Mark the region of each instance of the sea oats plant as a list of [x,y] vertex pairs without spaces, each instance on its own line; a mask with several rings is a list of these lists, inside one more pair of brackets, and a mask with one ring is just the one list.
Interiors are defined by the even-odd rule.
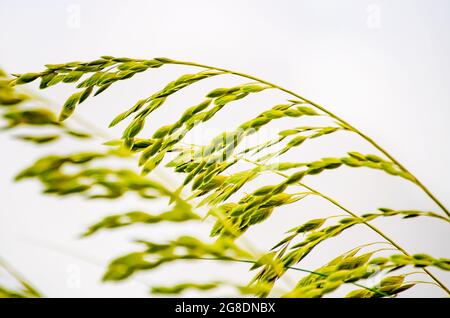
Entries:
[[[72,138],[89,138],[93,131],[79,132],[67,127],[78,105],[87,99],[113,88],[113,84],[153,68],[182,65],[192,67],[197,72],[183,75],[164,86],[158,91],[137,101],[135,105],[114,116],[110,127],[128,122],[120,139],[107,140],[98,151],[44,156],[17,175],[17,180],[32,178],[41,181],[45,193],[59,195],[80,195],[92,199],[116,199],[128,192],[135,192],[144,200],[167,197],[167,211],[160,214],[150,214],[143,211],[129,211],[109,216],[90,226],[84,233],[85,238],[101,231],[138,224],[152,224],[160,222],[202,222],[212,219],[211,239],[188,236],[181,236],[166,242],[137,241],[143,248],[117,258],[110,263],[103,278],[106,282],[127,280],[138,272],[151,270],[179,260],[236,262],[247,263],[255,274],[251,281],[243,285],[222,281],[200,282],[182,282],[174,286],[152,286],[152,292],[160,294],[179,294],[188,289],[207,291],[223,286],[231,286],[239,293],[264,297],[322,297],[346,284],[356,286],[346,297],[392,297],[423,282],[411,280],[407,268],[416,267],[428,275],[429,281],[448,295],[450,291],[428,268],[433,267],[450,271],[450,259],[424,254],[411,254],[372,223],[373,219],[400,217],[404,218],[429,217],[448,223],[450,214],[446,207],[405,167],[371,138],[327,109],[287,89],[250,75],[217,67],[165,58],[137,59],[104,56],[91,62],[75,62],[47,65],[45,71],[18,75],[4,82],[2,94],[3,116],[9,129],[24,125],[51,126],[59,130],[54,135],[21,135],[22,140],[38,143],[53,143],[63,135]],[[308,184],[308,178],[343,167],[375,169],[414,184],[425,192],[436,205],[438,211],[403,210],[383,208],[367,213],[351,210],[333,198]],[[289,204],[301,204],[300,200],[309,196],[316,196],[332,204],[340,214],[325,218],[315,218],[294,227],[287,221],[285,238],[274,237],[272,250],[256,254],[251,248],[239,243],[249,228],[261,222],[268,222],[273,212]],[[220,133],[205,144],[186,143],[186,135],[194,129],[205,125],[235,101],[249,98],[267,90],[277,90],[286,95],[286,99],[244,122],[237,122],[233,129]],[[179,112],[178,120],[161,126],[150,136],[143,136],[142,130],[154,111],[164,106],[173,94],[181,94],[184,88],[218,76],[233,76],[245,80],[243,84],[206,91],[203,99]],[[369,143],[377,154],[365,154],[345,148],[346,154],[340,157],[322,156],[307,162],[284,162],[281,157],[288,152],[301,152],[303,143],[320,142],[320,137],[339,132],[353,134]],[[314,270],[302,268],[302,261],[315,247],[358,225],[362,225],[382,238],[383,242],[363,244],[355,239],[355,247]],[[41,90],[59,83],[76,83],[77,91],[69,97],[63,106],[58,119],[46,109],[27,108],[13,87],[40,79]],[[276,137],[247,145],[249,139],[272,122],[283,118],[294,118],[297,124],[278,132]],[[182,185],[173,191],[151,176],[161,164],[184,176]],[[126,160],[137,158],[140,174],[128,169],[111,169],[103,160],[110,157]],[[290,290],[278,291],[276,284],[289,271],[300,271],[306,273]],[[283,181],[262,186],[247,194],[243,188],[265,174],[276,174]],[[326,126],[304,126],[303,118],[320,117],[329,120]],[[370,278],[380,274],[384,276],[378,283],[368,284]],[[70,173],[65,170],[68,165],[73,168]]]

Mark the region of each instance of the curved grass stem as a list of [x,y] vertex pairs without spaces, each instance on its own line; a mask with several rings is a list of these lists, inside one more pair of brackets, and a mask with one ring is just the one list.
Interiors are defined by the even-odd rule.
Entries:
[[182,65],[193,66],[215,70],[234,75],[250,79],[277,89],[297,98],[307,103],[325,113],[348,128],[350,130],[359,135],[382,153],[400,168],[404,172],[412,176],[414,180],[413,182],[421,188],[442,210],[446,215],[450,217],[450,212],[431,192],[421,181],[410,172],[398,161],[382,147],[371,138],[337,115],[318,104],[311,101],[292,91],[275,84],[253,76],[247,74],[226,69],[192,62],[178,61],[171,61],[172,64],[177,64]]
[[[299,181],[298,184],[311,192],[316,195],[328,201],[343,211],[355,218],[361,220],[361,223],[367,226],[374,231],[388,242],[402,253],[407,256],[411,256],[408,252],[392,239],[376,227],[360,217],[355,213],[338,202],[334,199],[322,193],[316,189],[309,186]],[[439,285],[446,293],[450,295],[450,290],[436,277],[427,269],[423,267],[423,271]],[[275,170],[270,170],[273,172],[285,178],[290,177],[285,174]],[[259,166],[260,164],[251,160],[247,159],[242,159],[248,162]]]
[[[408,252],[392,239],[376,227],[368,222],[363,220],[357,215],[353,212],[339,203],[337,201],[313,188],[303,183],[298,183],[307,189],[312,192],[323,198],[355,218],[361,219],[363,224],[364,224],[370,228],[382,237],[391,244],[397,249],[405,255],[412,256]],[[423,271],[431,277],[446,293],[450,295],[450,290],[436,277],[427,269],[423,267]]]
[[2,268],[18,281],[29,294],[34,297],[42,297],[41,293],[34,287],[20,274],[10,265],[4,259],[0,257],[0,268]]
[[[203,257],[199,257],[194,259],[202,260],[223,261],[227,261],[245,263],[254,264],[257,262],[252,260],[248,260],[229,258],[223,258]],[[351,282],[350,284],[370,291],[380,295],[384,297],[388,296],[390,296],[374,288],[371,288],[355,282]],[[328,275],[321,273],[301,268],[288,266],[287,268],[292,270],[299,271],[323,277],[327,277]]]

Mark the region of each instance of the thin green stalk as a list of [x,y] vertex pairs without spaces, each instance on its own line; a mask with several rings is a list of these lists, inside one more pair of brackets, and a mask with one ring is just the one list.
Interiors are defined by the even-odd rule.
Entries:
[[425,281],[410,281],[407,283],[420,284],[426,284],[433,285],[437,286],[437,284],[433,282]]
[[[306,189],[328,201],[334,205],[347,213],[353,217],[361,220],[361,223],[366,225],[382,237],[406,256],[412,256],[408,252],[399,245],[375,226],[369,223],[347,208],[332,198],[305,184],[299,181],[298,184]],[[423,271],[429,275],[445,292],[450,295],[450,290],[436,277],[427,269],[423,267]],[[271,170],[275,173],[285,178],[289,177],[285,174],[278,171]],[[248,159],[243,159],[248,162],[257,165],[261,165],[258,163]]]
[[[310,191],[314,194],[319,196],[333,204],[353,217],[361,220],[361,223],[364,224],[370,228],[405,255],[407,256],[411,256],[410,254],[393,240],[376,227],[359,217],[358,215],[342,205],[338,202],[330,197],[307,185],[298,181],[299,185]],[[450,295],[450,290],[436,277],[427,269],[423,267],[423,271],[431,278],[446,292]],[[262,164],[253,161],[244,157],[240,158],[250,163],[259,166]],[[285,178],[289,177],[285,174],[278,171],[271,170],[275,173]]]
[[41,295],[39,291],[34,287],[24,278],[16,270],[12,268],[12,266],[7,263],[1,256],[0,258],[0,267],[4,268],[7,272],[19,282],[20,282],[23,287],[27,290],[29,294],[35,297],[41,297]]
[[[238,262],[243,263],[255,264],[256,262],[257,261],[228,258],[223,258],[203,257],[199,257],[194,259],[203,260],[224,261]],[[292,270],[299,271],[323,277],[327,277],[328,275],[321,273],[301,268],[288,266],[287,268]],[[351,283],[349,283],[353,285],[365,289],[383,296],[390,296],[376,289],[368,287],[358,283],[352,282]]]
[[[302,183],[299,183],[300,185],[322,197],[349,214],[354,217],[362,220],[360,217],[333,199],[314,189]],[[408,252],[389,237],[376,227],[369,223],[363,220],[362,223],[369,227],[377,233],[396,248],[406,256],[412,256]],[[440,287],[450,295],[450,290],[436,277],[427,269],[423,267],[423,271],[429,275]]]
[[227,73],[254,80],[280,90],[295,97],[304,101],[325,113],[359,135],[367,141],[387,157],[400,168],[400,169],[414,178],[414,182],[440,207],[447,216],[450,216],[450,212],[431,192],[421,181],[410,172],[399,162],[382,147],[371,138],[335,114],[318,104],[311,101],[292,91],[275,84],[253,76],[243,73],[221,68],[192,62],[178,61],[173,61],[170,63],[175,64],[193,66],[221,71]]

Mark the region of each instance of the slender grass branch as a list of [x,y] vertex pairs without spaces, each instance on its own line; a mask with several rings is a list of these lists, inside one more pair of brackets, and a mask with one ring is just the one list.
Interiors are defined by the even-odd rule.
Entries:
[[[322,193],[316,189],[309,186],[299,181],[298,184],[311,192],[316,195],[321,197],[347,213],[353,217],[361,220],[361,223],[369,227],[402,253],[407,256],[411,256],[408,252],[392,239],[376,227],[363,219],[355,213],[338,202],[334,199]],[[423,271],[429,275],[446,293],[450,295],[450,290],[436,277],[427,269],[423,267]],[[285,178],[290,177],[281,172],[272,170],[271,171]],[[248,162],[257,165],[261,165],[258,163],[248,159],[243,159]]]
[[18,281],[25,289],[28,293],[34,297],[41,297],[41,293],[30,283],[20,274],[5,260],[0,256],[0,267],[2,268]]
[[[197,257],[199,258],[194,258],[200,260],[223,261],[227,261],[244,263],[255,264],[256,262],[257,261],[239,259],[229,258],[224,258],[204,257]],[[323,277],[328,277],[328,275],[321,273],[301,268],[288,266],[287,268],[293,270],[307,273],[320,276]],[[374,288],[371,288],[358,283],[352,282],[351,283],[349,283],[353,285],[368,290],[384,297],[388,296],[390,296]]]
[[387,157],[403,171],[413,177],[414,181],[442,210],[447,216],[450,216],[450,212],[431,192],[425,185],[404,166],[382,147],[371,138],[337,115],[318,104],[311,101],[292,91],[270,82],[247,74],[226,69],[192,62],[180,61],[173,61],[170,63],[175,64],[193,66],[215,70],[234,75],[250,79],[272,87],[284,92],[301,100],[320,110],[339,122],[363,138]]
[[[407,256],[411,256],[407,251],[392,239],[376,227],[368,222],[364,221],[357,215],[333,199],[325,195],[317,190],[310,187],[302,183],[301,185],[312,192],[316,192],[315,193],[341,209],[345,211],[354,217],[362,220],[362,223],[369,227],[385,239],[402,253]],[[423,271],[429,275],[446,293],[450,295],[450,290],[436,277],[427,269],[423,267]]]
[[[309,186],[301,182],[298,182],[298,186],[299,185],[310,191],[310,193],[318,196],[328,201],[343,211],[355,218],[361,221],[361,223],[369,227],[393,246],[402,253],[407,256],[412,256],[408,252],[391,238],[384,233],[376,227],[363,219],[358,215],[349,209],[344,206],[334,199],[322,193],[316,189]],[[431,278],[436,282],[436,284],[448,294],[450,295],[450,290],[433,274],[427,269],[423,267],[423,271]],[[241,159],[257,166],[261,166],[261,164],[249,159],[244,156],[241,156],[236,159]],[[274,170],[270,170],[272,172],[285,178],[288,178],[289,176],[281,172]],[[198,147],[198,145],[191,144],[191,146]]]
[[437,286],[437,284],[433,282],[425,281],[411,281],[407,283],[420,284],[426,284],[433,285]]

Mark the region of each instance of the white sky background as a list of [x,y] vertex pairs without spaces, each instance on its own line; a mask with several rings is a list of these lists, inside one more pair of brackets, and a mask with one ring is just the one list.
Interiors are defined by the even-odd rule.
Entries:
[[[101,55],[151,58],[161,56],[204,63],[241,71],[275,82],[327,107],[360,128],[389,150],[427,185],[445,205],[449,206],[450,148],[448,144],[450,106],[450,5],[448,1],[332,1],[20,1],[1,0],[0,5],[0,65],[8,71],[15,73],[41,70],[43,64],[94,59]],[[148,284],[167,284],[178,281],[203,281],[217,277],[230,278],[243,282],[251,276],[243,264],[181,264],[139,276],[126,284],[101,284],[99,280],[107,260],[138,247],[127,242],[134,238],[171,239],[178,233],[207,234],[207,227],[163,225],[133,228],[101,234],[88,240],[79,241],[75,238],[88,225],[108,214],[140,208],[152,212],[156,207],[129,197],[113,205],[108,202],[86,202],[74,197],[65,199],[42,196],[35,182],[10,183],[15,173],[40,155],[51,151],[65,153],[81,149],[74,143],[40,149],[12,140],[10,136],[0,135],[1,150],[0,183],[0,254],[17,268],[47,296],[74,297],[147,296]],[[334,197],[353,210],[364,213],[381,206],[403,209],[413,208],[438,211],[436,206],[417,188],[400,179],[387,176],[380,172],[342,168],[307,180],[313,185]],[[107,92],[79,107],[78,114],[103,127],[118,113],[189,69],[169,67],[163,70],[152,71],[111,87]],[[424,251],[434,256],[449,257],[449,229],[439,222],[422,218],[403,222],[395,217],[374,222],[412,253]],[[340,213],[330,205],[317,199],[308,199],[275,213],[269,221],[257,226],[249,234],[249,240],[262,249],[278,241],[284,231],[309,219]],[[201,134],[207,140],[222,129],[231,129],[252,116],[282,100],[283,95],[269,93],[236,104],[221,113],[221,118]],[[324,137],[320,145],[311,143],[287,158],[298,161],[326,156],[339,156],[350,150],[374,152],[368,145],[350,135]],[[332,240],[306,258],[302,266],[313,269],[354,245],[381,239],[361,226]],[[174,97],[171,103],[151,120],[158,127],[172,121],[183,108],[194,104],[207,86],[200,86],[201,90],[189,90],[186,95]],[[73,86],[59,86],[40,93],[61,105],[73,90]],[[405,292],[404,296],[444,296],[437,287],[423,285]],[[449,286],[450,274],[435,271]],[[229,85],[230,81],[215,78],[213,84]],[[122,127],[109,133],[118,136]],[[149,134],[157,127],[148,127]],[[427,276],[416,276],[420,281]]]

